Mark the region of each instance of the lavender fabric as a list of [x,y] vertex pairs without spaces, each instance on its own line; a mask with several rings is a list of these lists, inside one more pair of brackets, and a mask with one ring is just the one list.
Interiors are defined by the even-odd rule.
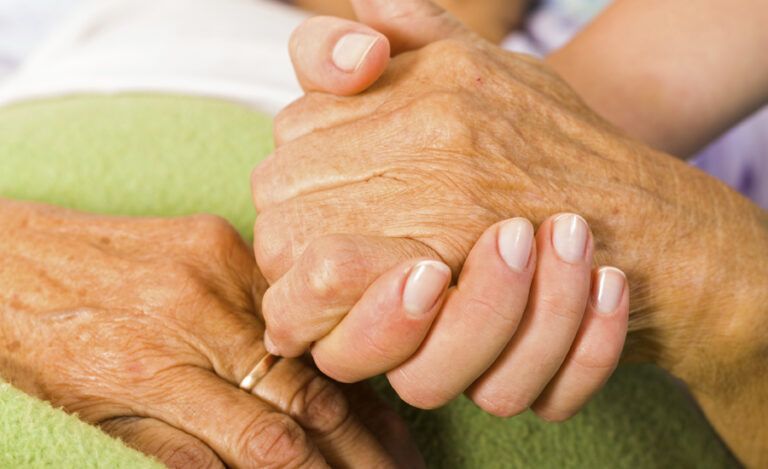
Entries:
[[756,113],[711,144],[694,158],[693,164],[707,172],[719,178],[753,200],[763,208],[768,209],[768,106]]

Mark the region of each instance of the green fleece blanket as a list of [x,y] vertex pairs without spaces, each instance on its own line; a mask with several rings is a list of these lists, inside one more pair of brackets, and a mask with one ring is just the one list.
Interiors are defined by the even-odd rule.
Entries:
[[[0,108],[0,197],[30,199],[106,214],[149,215],[178,215],[202,212],[216,213],[229,219],[248,239],[254,216],[249,197],[249,172],[271,148],[270,120],[262,115],[230,103],[204,99],[156,96],[124,96],[116,97],[79,97]],[[438,411],[426,412],[404,406],[380,381],[377,386],[410,423],[413,434],[432,468],[524,467],[621,467],[644,468],[669,467],[730,467],[736,464],[679,385],[654,367],[637,365],[621,367],[601,394],[579,416],[563,424],[546,424],[527,414],[504,420],[485,415],[464,398]],[[0,383],[0,467],[151,467],[156,464],[73,417]]]

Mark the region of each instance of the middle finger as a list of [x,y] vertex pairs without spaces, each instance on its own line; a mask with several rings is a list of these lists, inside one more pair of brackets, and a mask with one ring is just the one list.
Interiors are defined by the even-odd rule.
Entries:
[[[349,467],[385,467],[391,460],[369,431],[352,415],[340,390],[301,362],[294,360],[280,360],[275,364],[266,366],[265,374],[252,389],[252,394],[297,422],[307,434],[313,446],[317,446],[325,459],[334,466]],[[212,310],[202,321],[212,321],[199,329],[206,331],[204,352],[219,376],[229,382],[234,389],[253,368],[262,367],[264,357],[268,357],[260,337],[262,329],[255,316],[220,309],[216,315]],[[220,340],[213,340],[214,334]]]
[[255,397],[222,380],[209,371],[194,367],[172,369],[163,376],[163,381],[142,393],[143,414],[159,419],[196,437],[213,449],[227,464],[242,468],[259,467],[327,467],[325,460],[318,449],[294,420]]
[[571,348],[574,339],[582,321],[590,291],[591,268],[593,244],[587,223],[580,217],[571,213],[553,217],[542,224],[537,235],[537,243],[540,260],[538,264],[525,316],[517,332],[495,364],[473,386],[467,393],[480,407],[495,415],[508,417],[525,411],[540,394],[561,366]]
[[468,256],[457,286],[451,290],[443,308],[419,350],[406,363],[387,374],[391,384],[404,400],[418,407],[431,408],[445,404],[460,394],[490,366],[502,351],[517,328],[528,298],[528,292],[536,263],[536,253],[533,241],[533,228],[528,220],[517,218],[493,226],[482,235]]

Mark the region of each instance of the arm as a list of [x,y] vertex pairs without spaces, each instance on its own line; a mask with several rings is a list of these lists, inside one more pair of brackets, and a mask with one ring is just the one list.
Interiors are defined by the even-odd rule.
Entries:
[[768,101],[768,55],[765,50],[768,39],[768,4],[760,0],[729,1],[725,0],[705,0],[693,2],[656,0],[619,0],[612,5],[572,41],[546,60],[582,97],[590,107],[629,134],[659,149],[680,156],[688,156]]

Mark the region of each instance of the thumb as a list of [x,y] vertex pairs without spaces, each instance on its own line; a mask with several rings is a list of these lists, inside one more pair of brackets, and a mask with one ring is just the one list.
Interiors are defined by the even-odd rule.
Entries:
[[474,37],[473,33],[451,14],[430,0],[351,0],[359,21],[386,35],[389,39],[393,55],[417,49],[439,40],[451,38],[467,38]]
[[290,40],[290,54],[298,80],[305,91],[320,91],[342,96],[354,95],[370,87],[388,68],[390,53],[396,54],[420,48],[438,40],[453,38],[466,38],[474,40],[476,36],[448,12],[428,0],[351,0],[362,24],[337,18],[320,16],[311,18],[297,28]]
[[291,59],[299,82],[305,91],[322,91],[337,95],[351,95],[363,91],[375,82],[386,69],[389,63],[390,53],[389,41],[384,35],[363,24],[337,18],[319,16],[311,18],[298,27],[291,36],[289,47]]

